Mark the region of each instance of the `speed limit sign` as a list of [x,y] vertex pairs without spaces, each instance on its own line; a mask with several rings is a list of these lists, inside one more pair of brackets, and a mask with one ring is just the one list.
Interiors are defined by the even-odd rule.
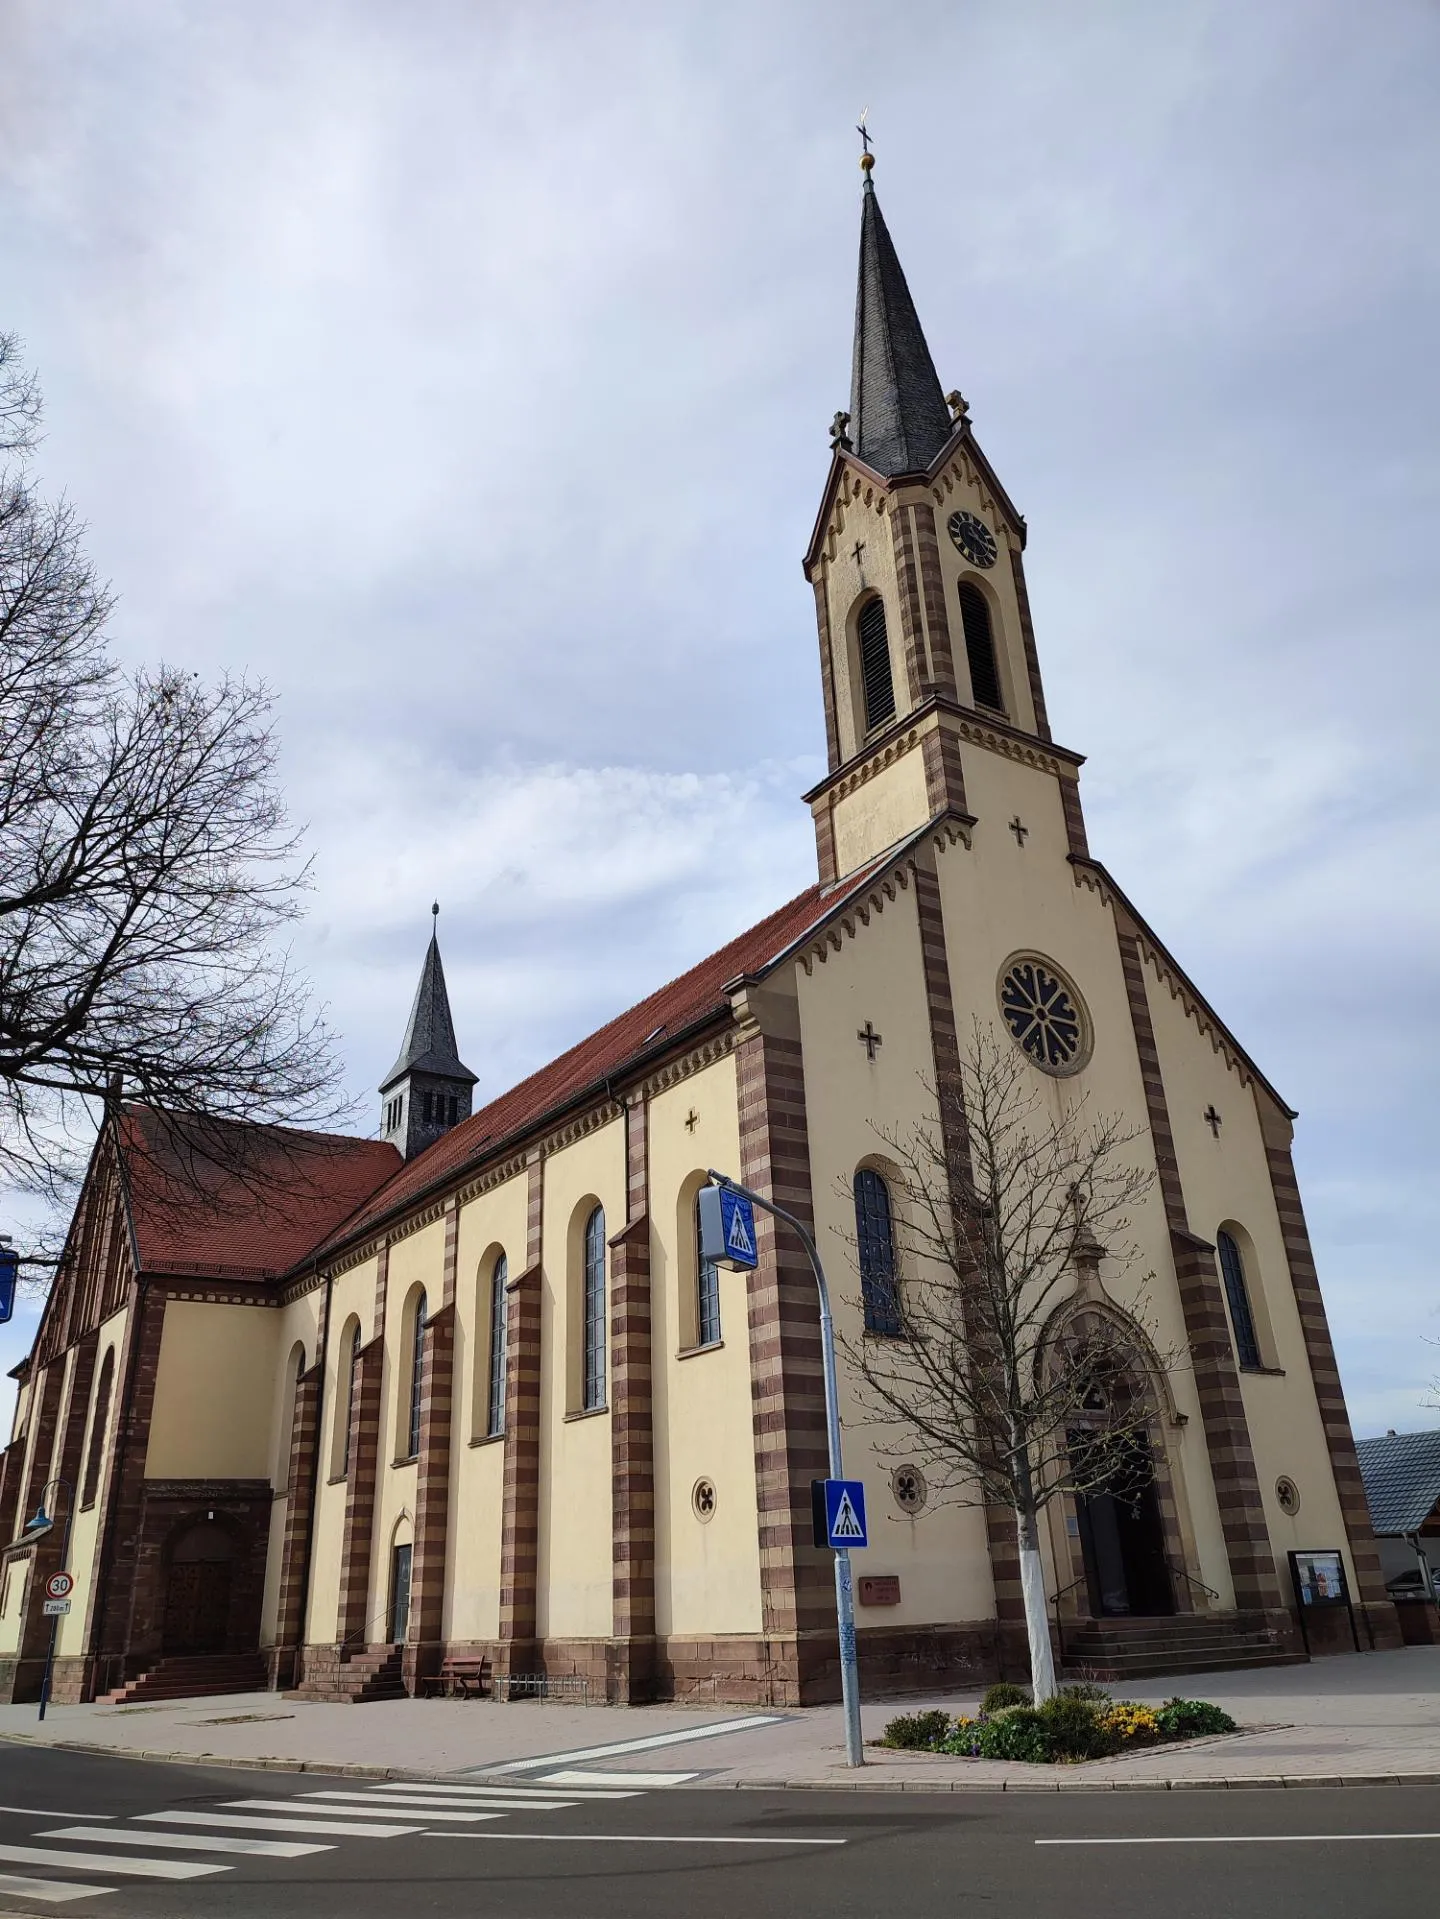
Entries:
[[46,1597],[53,1600],[67,1599],[74,1589],[74,1578],[70,1572],[62,1570],[50,1575],[47,1579],[45,1589]]

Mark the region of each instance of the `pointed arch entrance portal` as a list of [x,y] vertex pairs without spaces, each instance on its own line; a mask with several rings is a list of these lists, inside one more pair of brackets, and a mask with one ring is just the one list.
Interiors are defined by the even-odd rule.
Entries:
[[169,1555],[163,1621],[163,1651],[167,1656],[179,1654],[207,1654],[227,1651],[236,1546],[230,1530],[214,1521],[201,1521],[188,1527],[176,1540]]

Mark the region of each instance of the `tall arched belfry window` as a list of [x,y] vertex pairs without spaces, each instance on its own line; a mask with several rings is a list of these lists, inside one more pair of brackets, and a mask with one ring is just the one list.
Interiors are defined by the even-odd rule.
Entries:
[[414,1318],[407,1457],[418,1457],[421,1441],[421,1417],[427,1313],[426,1295],[422,1292],[417,1297]]
[[861,610],[858,622],[859,657],[863,691],[866,731],[895,715],[895,701],[884,604],[875,596]]
[[897,1281],[890,1196],[884,1179],[873,1168],[863,1168],[855,1175],[854,1186],[857,1250],[861,1281],[865,1330],[893,1336],[902,1330]]
[[584,1410],[596,1410],[606,1404],[606,1247],[604,1210],[598,1205],[589,1216],[585,1228],[583,1252],[583,1346],[582,1405]]
[[969,581],[959,584],[958,593],[973,696],[976,703],[1000,711],[1004,709],[995,651],[989,606],[982,592]]
[[496,1260],[491,1279],[490,1318],[490,1361],[488,1385],[487,1434],[493,1437],[503,1433],[505,1425],[505,1392],[507,1353],[507,1302],[508,1264],[505,1254],[501,1252]]
[[1230,1233],[1222,1230],[1217,1233],[1217,1250],[1233,1331],[1238,1365],[1241,1369],[1253,1370],[1261,1368],[1262,1361],[1242,1256],[1238,1245]]

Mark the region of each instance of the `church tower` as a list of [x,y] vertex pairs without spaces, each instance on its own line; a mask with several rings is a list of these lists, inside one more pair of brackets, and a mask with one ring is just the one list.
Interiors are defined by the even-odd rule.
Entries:
[[1036,807],[1061,807],[1070,852],[1086,853],[1076,780],[1080,759],[1051,741],[1024,577],[1025,524],[974,437],[967,403],[958,391],[944,392],[872,182],[873,154],[863,155],[864,181],[850,409],[832,424],[832,462],[805,567],[816,597],[828,755],[827,777],[810,792],[822,883],[840,880],[932,818],[948,813],[974,825],[965,767],[978,747],[1042,774],[1047,790]]
[[[400,1055],[379,1088],[382,1100],[381,1139],[398,1147],[408,1161],[470,1114],[475,1076],[459,1059],[436,932],[433,928]],[[439,918],[437,903],[432,908],[432,918]]]

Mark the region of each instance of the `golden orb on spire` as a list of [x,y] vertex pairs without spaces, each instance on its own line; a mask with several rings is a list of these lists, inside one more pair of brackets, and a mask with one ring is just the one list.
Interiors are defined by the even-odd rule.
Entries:
[[873,169],[875,162],[875,155],[867,150],[860,158],[860,166],[863,172],[868,173]]

